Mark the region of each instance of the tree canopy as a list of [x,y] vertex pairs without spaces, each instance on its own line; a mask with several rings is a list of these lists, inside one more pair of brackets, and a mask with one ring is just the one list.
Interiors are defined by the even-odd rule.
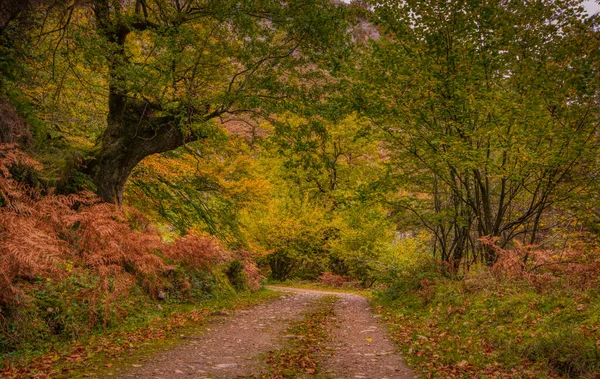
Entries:
[[598,116],[599,41],[596,21],[587,17],[579,2],[561,1],[544,3],[536,2],[471,1],[397,2],[373,2],[373,20],[385,30],[386,37],[367,47],[359,71],[360,101],[371,121],[381,132],[394,165],[393,173],[406,193],[396,199],[396,206],[413,213],[435,237],[434,248],[442,259],[458,265],[466,255],[493,264],[497,257],[492,247],[481,250],[478,240],[485,236],[496,238],[499,246],[505,247],[517,237],[527,244],[540,243],[539,233],[544,230],[542,215],[552,206],[582,190],[596,175]]
[[78,2],[62,1],[29,2],[10,9],[2,23],[2,92],[28,122],[36,156],[48,166],[35,181],[63,195],[89,188],[105,202],[134,206],[162,225],[167,235],[184,235],[193,231],[214,234],[235,248],[260,250],[280,278],[295,272],[313,276],[325,271],[353,275],[366,283],[392,260],[404,238],[431,238],[431,255],[447,263],[454,273],[478,263],[495,265],[499,250],[521,246],[554,246],[558,230],[568,235],[574,219],[589,231],[597,230],[596,186],[599,114],[599,56],[598,17],[586,14],[581,1],[522,2],[488,1],[327,1],[95,0]]

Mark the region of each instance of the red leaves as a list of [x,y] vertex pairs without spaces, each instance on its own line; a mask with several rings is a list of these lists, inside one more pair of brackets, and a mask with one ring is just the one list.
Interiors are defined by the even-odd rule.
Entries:
[[[205,270],[215,265],[232,259],[232,254],[225,250],[214,237],[191,234],[172,243],[164,243],[139,212],[120,209],[112,204],[100,203],[98,198],[88,192],[65,196],[48,195],[43,197],[12,178],[8,167],[13,164],[29,165],[32,170],[38,170],[40,165],[14,145],[0,145],[0,252],[0,305],[16,301],[19,289],[13,284],[21,279],[33,279],[39,276],[60,280],[70,275],[72,270],[90,270],[100,277],[99,289],[110,299],[114,300],[139,280],[143,281],[148,278],[154,282],[147,285],[148,290],[158,286],[156,276],[174,269],[156,252],[161,250],[165,257],[178,264]],[[127,212],[131,213],[136,227],[143,230],[133,230],[128,220]],[[255,269],[248,267],[248,271],[254,274]],[[70,269],[64,270],[67,265]]]
[[216,238],[206,235],[198,235],[191,233],[186,236],[178,239],[174,243],[163,246],[163,251],[165,255],[192,268],[202,269],[206,269],[216,264],[226,262],[232,258],[231,254],[223,248]]
[[[171,288],[183,297],[192,292],[190,281],[171,274],[178,267],[208,271],[216,265],[233,259],[233,254],[224,249],[214,237],[191,234],[172,243],[165,243],[140,212],[123,209],[111,204],[102,203],[92,192],[82,192],[66,196],[49,194],[44,195],[12,177],[11,167],[16,164],[28,167],[31,172],[38,170],[40,165],[13,145],[0,145],[0,306],[7,305],[18,307],[19,303],[30,304],[29,295],[35,291],[45,291],[71,282],[78,283],[67,291],[76,302],[89,306],[89,311],[81,307],[81,314],[76,315],[85,326],[86,316],[90,329],[101,321],[105,327],[107,322],[124,317],[127,310],[118,302],[127,296],[130,289],[139,284],[149,295],[155,297]],[[18,349],[25,338],[23,331],[31,328],[26,324],[0,314],[0,329],[4,329],[13,349]],[[247,263],[244,268],[257,286],[260,278],[257,268]],[[63,358],[73,361],[79,358],[70,355]],[[62,301],[53,294],[52,300]]]
[[583,289],[597,287],[600,274],[600,259],[588,250],[597,250],[597,246],[590,244],[586,244],[582,236],[577,236],[583,242],[579,242],[580,246],[575,243],[575,248],[558,251],[547,249],[541,249],[535,245],[523,245],[515,241],[515,247],[509,250],[501,248],[496,245],[496,239],[487,237],[479,238],[482,244],[493,249],[498,256],[497,262],[492,266],[491,271],[496,277],[507,279],[516,279],[525,280],[539,291],[550,289],[562,282],[577,286]]
[[319,279],[319,283],[326,285],[326,286],[341,287],[346,283],[350,280],[349,279],[343,276],[334,274],[330,272],[324,272]]

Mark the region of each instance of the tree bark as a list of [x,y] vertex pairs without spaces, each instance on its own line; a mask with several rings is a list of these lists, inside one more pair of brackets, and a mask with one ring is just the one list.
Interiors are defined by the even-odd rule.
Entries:
[[109,89],[107,127],[102,136],[99,150],[93,159],[87,165],[87,172],[91,177],[97,188],[97,195],[106,202],[122,205],[124,187],[133,169],[147,156],[172,150],[206,136],[184,132],[182,128],[184,122],[189,123],[193,120],[202,122],[218,116],[221,112],[217,111],[207,114],[194,117],[194,110],[180,105],[178,112],[169,115],[161,110],[163,104],[155,104],[142,100],[129,93],[129,82],[123,71],[130,64],[125,45],[127,37],[133,29],[143,30],[152,25],[143,19],[139,19],[134,23],[125,22],[118,2],[111,8],[108,0],[95,0],[92,5],[96,20],[97,34],[108,43],[107,53]]
[[[121,205],[123,200],[123,193],[126,182],[135,166],[141,162],[147,156],[172,150],[203,137],[196,134],[185,135],[181,129],[179,120],[171,116],[153,117],[150,112],[140,111],[141,104],[132,100],[126,100],[121,114],[115,114],[114,110],[109,111],[108,126],[102,137],[100,149],[88,168],[92,178],[97,188],[97,194],[104,201]],[[137,116],[137,121],[133,116]]]

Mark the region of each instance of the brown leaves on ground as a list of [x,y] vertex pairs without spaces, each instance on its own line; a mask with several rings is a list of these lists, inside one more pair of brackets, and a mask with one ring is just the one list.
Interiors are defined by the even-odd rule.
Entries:
[[68,378],[70,372],[86,367],[86,371],[91,372],[99,371],[102,367],[111,367],[113,363],[103,363],[113,359],[132,354],[145,342],[160,340],[176,335],[178,330],[189,325],[201,323],[206,320],[211,311],[208,307],[183,313],[173,313],[164,318],[156,319],[147,326],[131,331],[117,331],[99,336],[93,336],[84,344],[73,345],[71,350],[57,351],[51,347],[49,352],[40,356],[25,364],[13,364],[4,366],[0,371],[0,377],[7,379],[25,379]]
[[327,296],[317,300],[318,304],[314,310],[307,312],[304,318],[287,329],[289,340],[288,345],[281,350],[272,353],[266,358],[266,362],[269,367],[269,373],[261,375],[260,378],[277,379],[302,378],[308,376],[312,377],[319,373],[319,366],[317,362],[317,355],[320,354],[322,347],[328,338],[328,331],[327,326],[335,315],[335,311],[333,306],[338,299],[334,296]]
[[[392,339],[406,350],[404,355],[408,363],[423,373],[425,378],[456,378],[485,377],[491,379],[528,378],[533,379],[539,377],[539,372],[535,370],[529,370],[535,363],[524,359],[520,362],[518,367],[507,367],[499,362],[493,361],[492,357],[497,353],[491,344],[483,338],[473,338],[465,339],[439,328],[436,324],[431,322],[424,325],[414,318],[391,312],[385,312],[384,315],[388,325]],[[488,358],[492,362],[483,368],[474,365],[463,359],[455,363],[447,363],[449,349],[455,351],[455,355],[459,355],[467,357],[474,352]],[[546,378],[560,378],[560,375],[547,374]]]

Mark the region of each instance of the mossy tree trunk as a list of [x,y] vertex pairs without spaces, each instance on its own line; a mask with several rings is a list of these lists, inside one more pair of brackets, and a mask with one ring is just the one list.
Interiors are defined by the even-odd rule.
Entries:
[[136,19],[126,18],[119,7],[120,3],[107,0],[95,0],[93,4],[97,33],[107,44],[105,56],[108,63],[109,95],[108,102],[107,129],[102,133],[98,152],[88,164],[87,170],[97,188],[97,195],[106,202],[122,205],[125,185],[133,169],[145,158],[154,154],[170,151],[206,136],[198,133],[184,131],[185,125],[191,122],[201,122],[214,118],[224,112],[223,106],[218,111],[202,114],[189,107],[180,106],[176,109],[168,112],[163,109],[165,105],[137,98],[129,89],[131,85],[126,74],[130,66],[129,56],[125,46],[128,35],[134,31],[140,31],[158,27],[144,18],[146,11],[142,6],[144,2],[139,2],[141,8],[136,8]]

